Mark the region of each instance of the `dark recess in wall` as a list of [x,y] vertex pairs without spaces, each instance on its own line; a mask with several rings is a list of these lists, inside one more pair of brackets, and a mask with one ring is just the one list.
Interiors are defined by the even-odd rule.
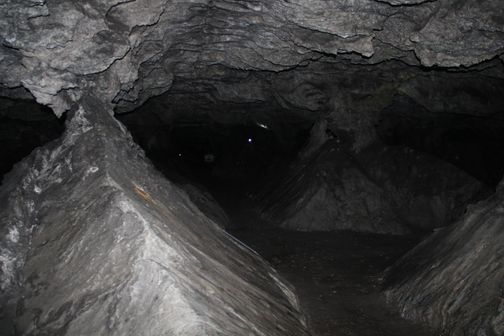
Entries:
[[143,149],[159,170],[172,179],[177,179],[177,174],[205,184],[211,180],[217,180],[252,184],[256,181],[284,167],[295,158],[300,148],[306,142],[311,124],[291,127],[287,130],[272,130],[250,122],[228,124],[224,123],[194,121],[175,122],[170,125],[159,123],[155,127],[138,125],[138,119],[149,119],[154,117],[145,115],[145,111],[135,111],[126,115],[117,116],[128,128],[132,134],[134,139]]
[[[379,121],[376,127],[377,132],[382,141],[389,145],[404,145],[414,149],[432,154],[464,170],[489,186],[494,187],[499,183],[504,173],[504,115],[481,116],[465,114],[445,113],[433,113],[424,108],[408,97],[402,96],[396,96],[391,104],[381,112]],[[403,113],[406,108],[410,113]]]
[[25,157],[34,149],[60,136],[64,130],[65,115],[58,119],[49,107],[44,106],[37,103],[33,100],[23,99],[15,99],[0,97],[0,146],[2,153],[0,163],[0,182],[5,174],[12,169],[13,165]]

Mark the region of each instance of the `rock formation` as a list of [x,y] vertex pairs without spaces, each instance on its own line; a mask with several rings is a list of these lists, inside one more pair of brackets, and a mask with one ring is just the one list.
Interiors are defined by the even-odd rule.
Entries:
[[466,206],[486,194],[482,184],[464,172],[453,166],[431,156],[403,147],[389,147],[376,144],[365,149],[357,154],[352,153],[342,138],[337,136],[325,145],[309,159],[295,163],[280,183],[273,183],[262,192],[259,197],[264,205],[262,212],[264,217],[272,219],[284,228],[305,231],[324,231],[345,230],[365,232],[401,234],[427,230],[448,225],[459,216],[463,214]]
[[502,243],[504,238],[503,211],[502,205],[504,195],[502,185],[497,193],[488,199],[470,207],[466,214],[455,224],[434,233],[405,256],[393,267],[388,271],[387,288],[386,294],[390,301],[398,305],[401,313],[406,318],[424,321],[443,330],[448,335],[504,335],[504,247]]
[[[402,233],[439,227],[456,218],[481,187],[472,177],[437,159],[445,159],[492,186],[504,172],[503,118],[504,94],[504,6],[500,0],[256,0],[252,1],[232,0],[2,0],[0,8],[0,115],[5,119],[7,99],[29,99],[51,108],[59,118],[67,111],[70,121],[62,138],[35,152],[13,169],[0,192],[0,263],[4,321],[12,318],[12,309],[18,299],[17,328],[23,334],[110,334],[241,335],[306,335],[292,292],[262,260],[231,239],[189,200],[200,200],[202,210],[225,222],[223,214],[211,199],[192,189],[187,194],[160,177],[110,115],[137,111],[141,121],[151,112],[153,122],[131,121],[146,133],[147,147],[164,146],[162,134],[176,122],[230,124],[265,123],[283,144],[289,143],[319,120],[332,134],[322,134],[313,149],[328,141],[292,169],[282,186],[267,200],[277,204],[264,211],[290,228],[309,229],[307,222],[317,218],[316,229],[350,229],[386,233]],[[489,273],[476,267],[499,267],[488,279],[490,286],[502,279],[501,254],[488,254],[492,264],[473,262],[471,258],[456,266],[459,256],[473,256],[498,246],[498,210],[492,221],[476,210],[474,217],[466,217],[454,227],[440,232],[421,246],[433,246],[449,270],[474,266],[475,280]],[[407,278],[391,292],[408,315],[463,332],[452,325],[463,299],[480,306],[462,290],[459,303],[442,296],[436,309],[433,301],[407,301],[405,292],[415,300],[450,283],[444,270],[430,288],[428,269],[414,269],[419,279]],[[467,310],[470,322],[460,324],[487,336],[503,332],[493,309]],[[466,227],[477,221],[489,245],[479,246]],[[414,152],[394,147],[367,150],[380,139],[389,145],[408,145]],[[437,256],[419,249],[426,268],[436,264]],[[469,241],[451,250],[441,242],[460,237]],[[478,146],[469,147],[465,140],[473,134],[485,134]],[[497,307],[495,297],[481,295],[481,307]],[[490,201],[479,207],[499,208]],[[418,186],[433,187],[428,193]],[[25,138],[12,133],[10,139]],[[423,289],[415,292],[413,282]]]
[[147,2],[111,0],[93,0],[76,3],[71,1],[9,0],[0,4],[3,17],[0,28],[0,68],[3,74],[2,85],[11,88],[23,86],[29,89],[39,102],[50,105],[58,115],[68,108],[71,100],[91,90],[105,101],[112,101],[126,108],[131,105],[137,106],[150,97],[168,90],[176,77],[199,77],[198,72],[211,70],[213,65],[220,64],[233,69],[278,71],[292,68],[325,55],[336,56],[358,62],[378,63],[388,59],[398,59],[409,64],[446,67],[469,66],[500,56],[504,52],[503,29],[504,8],[499,1],[453,0],[419,1],[387,1],[367,0],[352,4],[345,1],[256,1],[252,2],[208,0],[196,1],[181,1],[151,0]]
[[308,335],[303,324],[295,294],[260,257],[227,234],[193,205],[185,192],[166,180],[148,163],[121,124],[114,120],[95,99],[86,97],[72,114],[63,138],[35,151],[18,165],[8,177],[2,190],[1,291],[2,302],[3,334],[8,334],[9,320],[15,318],[16,333],[23,335],[161,335]]

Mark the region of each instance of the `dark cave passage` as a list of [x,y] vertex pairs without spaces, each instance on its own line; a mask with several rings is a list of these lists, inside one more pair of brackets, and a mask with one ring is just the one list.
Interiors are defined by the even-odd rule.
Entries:
[[[125,125],[157,170],[181,189],[202,213],[235,237],[255,250],[295,287],[310,330],[315,335],[411,335],[420,336],[435,335],[437,331],[417,321],[405,320],[383,294],[389,290],[388,272],[410,251],[433,232],[449,232],[457,220],[464,217],[468,207],[491,195],[504,170],[504,123],[498,113],[500,106],[489,98],[479,99],[490,108],[485,111],[466,109],[464,113],[452,113],[452,107],[434,112],[412,98],[396,95],[371,119],[364,130],[349,130],[324,108],[328,101],[310,93],[321,104],[318,112],[271,104],[211,103],[189,92],[177,97],[184,105],[167,105],[173,98],[173,92],[153,98],[133,112],[116,114],[116,118]],[[58,119],[46,108],[31,101],[2,98],[2,136],[5,156],[1,166],[5,171],[35,148],[61,136],[65,117]],[[219,116],[219,110],[238,110],[233,118]],[[481,107],[474,99],[476,87],[465,105]],[[358,149],[354,147],[362,138],[372,139]],[[402,270],[404,276],[410,276],[409,270]]]
[[263,124],[242,124],[234,125],[207,123],[177,123],[167,126],[162,126],[153,132],[145,134],[143,130],[131,121],[132,116],[119,117],[131,131],[135,139],[145,150],[147,155],[160,170],[164,172],[167,176],[181,174],[200,182],[207,183],[213,180],[220,180],[227,183],[252,184],[259,179],[272,174],[277,166],[286,164],[294,159],[299,148],[308,135],[306,130],[301,129],[287,139],[278,139],[280,135]]
[[[396,95],[380,113],[373,127],[376,137],[371,143],[356,151],[351,147],[356,135],[340,128],[337,122],[323,115],[290,123],[276,114],[253,105],[241,104],[240,109],[247,118],[217,122],[209,116],[219,114],[211,109],[228,110],[229,106],[215,104],[202,110],[188,92],[182,107],[172,106],[169,110],[184,110],[184,119],[177,121],[166,109],[158,109],[159,102],[169,98],[157,97],[135,111],[117,116],[128,128],[157,168],[170,180],[178,183],[202,211],[225,227],[227,231],[254,249],[295,286],[312,332],[317,336],[342,335],[435,335],[439,332],[425,325],[403,319],[383,296],[385,271],[432,232],[450,225],[464,215],[467,206],[488,197],[501,179],[504,170],[503,123],[500,115],[489,112],[467,113],[433,112],[407,97]],[[370,219],[381,226],[365,224]],[[333,227],[331,222],[343,222]],[[256,120],[270,120],[266,124]],[[198,199],[200,193],[207,195]]]
[[503,336],[504,332],[504,4],[503,0],[250,0],[137,0],[7,0],[0,2],[0,336],[406,336]]

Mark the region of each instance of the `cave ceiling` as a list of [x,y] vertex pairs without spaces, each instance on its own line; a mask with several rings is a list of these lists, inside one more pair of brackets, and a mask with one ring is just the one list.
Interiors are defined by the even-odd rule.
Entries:
[[[425,97],[418,88],[419,83],[430,85],[434,71],[439,79],[434,86],[445,88],[444,83],[464,82],[476,72],[480,75],[481,91],[494,93],[500,89],[490,81],[502,82],[502,61],[504,53],[504,7],[500,0],[360,0],[300,0],[246,1],[235,0],[179,1],[153,0],[136,1],[100,0],[81,1],[5,0],[0,5],[3,18],[0,22],[0,80],[2,95],[14,97],[27,97],[26,89],[41,103],[50,106],[59,116],[84,94],[91,93],[120,113],[133,110],[152,97],[168,92],[164,105],[190,106],[207,106],[217,101],[227,103],[230,108],[214,113],[226,115],[226,111],[242,110],[243,103],[255,106],[262,111],[288,109],[299,112],[309,119],[329,110],[338,110],[343,123],[355,124],[344,111],[351,104],[353,109],[374,110],[389,102],[390,93],[376,98],[373,92],[404,93],[413,98]],[[433,111],[439,109],[440,99],[436,94],[426,102]],[[341,87],[349,90],[358,99],[343,97]],[[467,89],[464,94],[482,96]],[[334,103],[344,107],[334,109]]]

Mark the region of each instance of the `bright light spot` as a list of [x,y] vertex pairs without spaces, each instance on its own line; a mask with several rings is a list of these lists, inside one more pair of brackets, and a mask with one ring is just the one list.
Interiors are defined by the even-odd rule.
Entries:
[[182,154],[180,153],[178,153],[178,157],[182,157]]
[[270,128],[266,125],[261,123],[256,123],[257,125],[258,126],[265,129],[269,129]]
[[252,143],[253,139],[252,141],[252,138],[248,138],[248,141],[247,139],[248,143]]

